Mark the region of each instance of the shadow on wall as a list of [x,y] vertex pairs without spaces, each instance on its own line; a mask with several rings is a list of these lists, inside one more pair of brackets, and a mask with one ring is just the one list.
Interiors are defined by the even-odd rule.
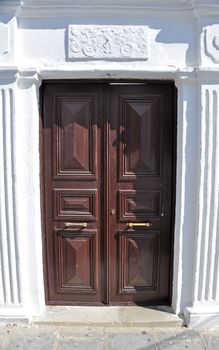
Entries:
[[[191,33],[195,33],[195,28],[191,28],[191,26],[195,26],[194,22],[190,21],[187,29],[185,26],[186,25],[178,23],[174,21],[174,22],[166,24],[163,27],[159,32],[156,37],[155,41],[159,43],[170,45],[173,44],[173,45],[182,44],[187,44],[188,46],[186,53],[185,61],[187,66],[195,66],[197,63],[197,59],[196,52],[197,42],[194,34],[192,38]],[[159,30],[159,27],[155,28],[156,27],[153,28]]]
[[[67,59],[68,37],[68,31],[67,29],[68,25],[85,25],[89,26],[100,25],[108,26],[106,25],[137,26],[147,26],[149,29],[149,36],[151,37],[151,41],[158,44],[162,44],[160,54],[164,56],[164,59],[171,61],[172,57],[171,53],[175,49],[170,46],[174,45],[178,53],[178,57],[182,62],[182,56],[186,56],[185,61],[187,66],[192,66],[196,65],[197,59],[196,55],[197,49],[196,51],[197,42],[195,32],[196,34],[195,21],[193,20],[183,19],[178,21],[174,19],[169,21],[161,19],[133,18],[129,19],[125,18],[112,18],[100,17],[98,18],[70,18],[62,19],[64,18],[52,19],[25,19],[19,20],[19,28],[27,30],[49,30],[54,31],[58,29],[65,30],[65,56]],[[169,56],[167,51],[171,49]],[[35,36],[35,40],[37,40],[37,36]],[[188,45],[186,49],[184,45]],[[179,46],[177,49],[177,43]],[[155,50],[158,47],[157,44]]]

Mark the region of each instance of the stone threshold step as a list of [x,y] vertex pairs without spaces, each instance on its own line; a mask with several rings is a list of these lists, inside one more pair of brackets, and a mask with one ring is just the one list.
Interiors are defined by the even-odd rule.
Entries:
[[164,328],[173,327],[182,327],[183,323],[182,319],[175,315],[170,307],[153,307],[127,306],[117,306],[97,307],[75,306],[47,306],[42,315],[38,317],[34,317],[31,322],[34,325],[61,325],[84,326],[115,327],[119,326],[126,327],[145,327],[149,328],[160,327]]

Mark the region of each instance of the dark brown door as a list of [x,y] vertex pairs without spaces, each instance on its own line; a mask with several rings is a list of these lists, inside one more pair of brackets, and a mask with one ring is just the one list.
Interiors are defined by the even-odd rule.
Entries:
[[143,304],[170,303],[172,223],[174,156],[174,85],[153,83],[148,84],[68,83],[47,83],[43,84],[44,178],[45,210],[45,271],[46,295],[48,304],[130,304],[134,303]]
[[171,243],[171,214],[172,180],[173,112],[172,108],[173,102],[172,96],[173,87],[169,85],[156,85],[111,85],[110,90],[110,96],[109,123],[110,127],[109,140],[109,202],[110,206],[109,227],[109,273],[110,277],[109,288],[109,302],[123,302],[153,303],[155,302],[168,301],[169,294]]
[[102,234],[100,213],[101,167],[101,139],[100,134],[102,118],[103,85],[71,84],[45,84],[43,88],[44,114],[44,159],[45,181],[46,249],[47,264],[47,296],[49,304],[101,302],[103,298],[101,284],[101,244],[100,239]]

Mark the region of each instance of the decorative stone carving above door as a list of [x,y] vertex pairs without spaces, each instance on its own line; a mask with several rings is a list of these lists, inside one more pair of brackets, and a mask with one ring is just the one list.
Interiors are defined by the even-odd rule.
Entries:
[[96,25],[92,26],[76,25],[70,25],[68,28],[68,58],[72,60],[90,59],[95,60],[101,59],[136,60],[148,60],[148,28],[143,26],[100,26]]
[[212,30],[212,28],[205,29],[204,33],[204,37],[205,51],[206,55],[210,57],[214,63],[219,63],[219,26],[217,26],[216,29]]

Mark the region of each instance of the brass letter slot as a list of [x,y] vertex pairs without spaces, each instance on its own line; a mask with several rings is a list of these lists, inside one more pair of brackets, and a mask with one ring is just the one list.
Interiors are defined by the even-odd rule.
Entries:
[[151,227],[152,225],[152,223],[148,222],[144,223],[128,223],[128,225],[127,223],[128,227],[132,228],[133,227]]

